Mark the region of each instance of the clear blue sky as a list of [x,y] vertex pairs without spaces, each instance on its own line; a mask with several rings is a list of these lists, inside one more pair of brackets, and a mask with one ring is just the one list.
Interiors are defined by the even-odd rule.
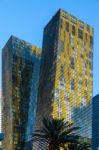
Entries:
[[93,26],[95,31],[94,38],[94,79],[93,94],[96,95],[99,91],[99,0],[0,0],[0,89],[1,87],[1,50],[4,45],[12,34],[23,39],[40,47],[41,47],[42,43],[43,29],[46,24],[51,18],[59,8],[61,8],[68,12],[72,13],[74,15],[84,21]]

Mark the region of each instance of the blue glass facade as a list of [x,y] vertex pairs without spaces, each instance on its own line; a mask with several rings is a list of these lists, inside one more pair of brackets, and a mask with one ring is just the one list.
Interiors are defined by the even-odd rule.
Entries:
[[92,101],[92,150],[99,150],[99,94],[95,96]]
[[31,133],[32,133],[35,126],[36,116],[37,104],[37,100],[38,86],[39,76],[39,72],[40,66],[39,68],[40,64],[40,59],[39,59],[34,56],[33,55],[34,68],[33,77],[31,83],[31,92],[29,106],[28,119],[26,131],[26,140],[31,140]]
[[4,133],[0,133],[0,141],[4,140]]

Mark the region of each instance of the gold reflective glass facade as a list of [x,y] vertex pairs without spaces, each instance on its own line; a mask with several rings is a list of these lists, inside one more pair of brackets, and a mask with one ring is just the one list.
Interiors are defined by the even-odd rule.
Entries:
[[83,22],[70,14],[60,9],[47,25],[44,30],[43,46],[42,55],[41,65],[40,80],[39,91],[38,102],[37,125],[37,127],[40,127],[40,123],[43,116],[47,116],[57,118],[64,118],[66,121],[73,122],[75,127],[76,126],[82,127],[81,128],[78,133],[82,136],[90,139],[92,130],[91,104],[93,84],[93,28],[84,22]]

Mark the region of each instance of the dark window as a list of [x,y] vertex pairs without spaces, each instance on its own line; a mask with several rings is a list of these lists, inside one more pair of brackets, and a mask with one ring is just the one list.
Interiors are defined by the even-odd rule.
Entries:
[[87,99],[88,95],[87,96],[87,91],[85,89],[84,94],[84,98]]
[[71,82],[71,90],[74,90],[75,89],[74,78]]
[[91,26],[87,25],[87,31],[90,32],[90,27]]
[[65,95],[64,97],[65,101],[69,101],[70,100],[69,95]]
[[86,88],[88,85],[88,79],[86,79],[85,82]]
[[62,18],[60,21],[60,26],[62,29]]
[[87,42],[88,36],[88,35],[89,34],[85,33],[86,42]]
[[89,62],[89,66],[92,71],[92,67],[93,67],[91,62]]
[[61,65],[60,70],[60,82],[61,80],[63,84],[64,81],[64,67],[65,66]]
[[60,70],[61,68],[61,72],[63,75],[64,71],[64,66],[62,64],[61,66]]
[[78,37],[81,39],[83,39],[83,32],[80,28],[78,31]]
[[89,54],[89,58],[92,59],[93,55],[92,51],[90,51]]
[[83,29],[84,29],[84,22],[80,21],[80,28]]
[[73,70],[74,68],[74,59],[75,58],[71,57],[70,62],[70,66]]
[[72,34],[75,35],[75,27],[76,26],[72,25]]
[[82,60],[84,57],[82,53],[81,56]]
[[66,31],[69,32],[69,24],[70,23],[66,22]]
[[93,45],[93,38],[94,37],[90,36],[90,46],[92,49]]

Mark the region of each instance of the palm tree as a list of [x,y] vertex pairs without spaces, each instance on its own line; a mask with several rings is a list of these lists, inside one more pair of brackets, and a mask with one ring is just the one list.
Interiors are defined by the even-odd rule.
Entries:
[[71,150],[79,150],[79,146],[78,143],[74,143],[76,144],[68,144],[68,149]]
[[68,147],[69,150],[90,150],[91,145],[89,143],[85,142],[81,143],[77,144],[79,143],[73,144],[69,144]]
[[75,136],[75,131],[79,129],[80,128],[74,127],[73,128],[73,124],[68,124],[70,123],[66,122],[62,119],[53,119],[43,118],[42,124],[43,124],[41,128],[39,129],[41,130],[37,130],[32,134],[33,140],[43,140],[43,141],[48,143],[48,146],[49,150],[59,150],[61,146],[62,147],[66,147],[64,145],[68,144],[69,143],[76,143],[78,140],[79,138],[76,134]]
[[91,146],[91,144],[87,142],[83,142],[79,147],[81,148],[78,150],[90,150]]

